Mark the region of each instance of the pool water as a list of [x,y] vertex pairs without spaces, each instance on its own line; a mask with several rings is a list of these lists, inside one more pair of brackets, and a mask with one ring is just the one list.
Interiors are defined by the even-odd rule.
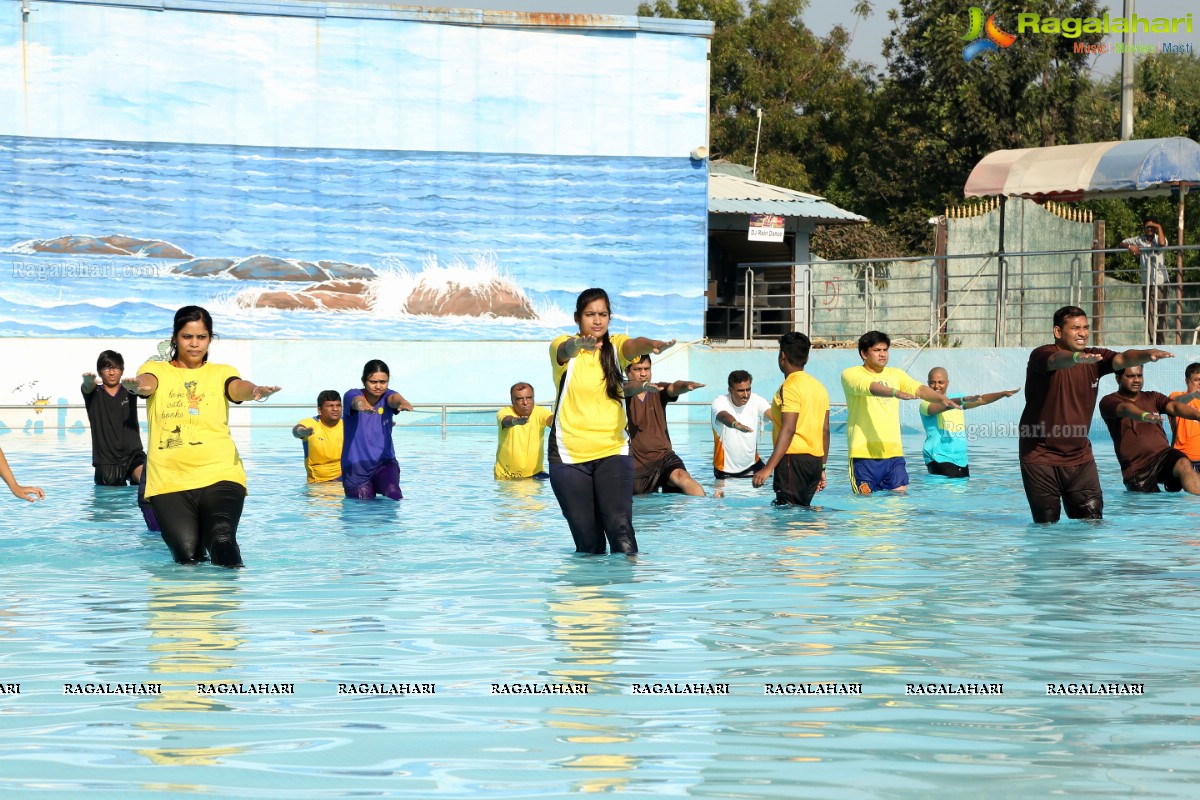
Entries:
[[[971,481],[954,483],[919,472],[920,439],[905,438],[913,482],[909,496],[854,497],[845,478],[845,442],[836,435],[821,511],[771,508],[769,493],[736,481],[721,500],[658,496],[634,500],[640,557],[577,557],[548,484],[492,481],[493,432],[397,430],[405,501],[354,502],[304,482],[298,445],[282,427],[239,433],[251,490],[239,534],[246,570],[176,566],[158,536],[144,530],[130,490],[93,487],[86,434],[6,435],[0,440],[19,479],[48,491],[42,504],[0,499],[3,569],[0,581],[0,685],[20,684],[20,693],[0,694],[0,795],[28,797],[226,796],[252,798],[556,798],[585,793],[722,798],[1200,797],[1200,647],[1200,500],[1187,496],[1133,496],[1123,491],[1108,442],[1095,441],[1108,502],[1103,523],[1029,524],[1012,439],[973,443]],[[704,425],[674,426],[676,447],[708,488],[710,438]],[[1047,696],[1047,683],[1143,683],[1144,696]],[[157,696],[65,695],[64,683],[162,683]],[[295,694],[201,695],[197,683],[293,684]],[[862,684],[859,695],[767,695],[766,684]],[[1003,684],[1003,695],[912,695],[906,684]],[[346,683],[433,685],[433,694],[347,695],[337,690]],[[493,694],[492,684],[587,684],[588,694]],[[729,695],[633,694],[643,684],[729,685]]]

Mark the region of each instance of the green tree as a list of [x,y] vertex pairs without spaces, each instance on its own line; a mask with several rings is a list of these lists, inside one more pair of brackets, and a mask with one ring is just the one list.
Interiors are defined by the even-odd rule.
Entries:
[[[825,195],[849,154],[847,144],[861,128],[869,101],[869,84],[864,72],[848,64],[844,54],[850,38],[844,27],[837,26],[824,38],[814,35],[801,20],[808,0],[752,0],[745,7],[736,0],[678,0],[674,6],[663,0],[652,6],[643,3],[637,12],[644,16],[709,19],[715,23],[711,59],[711,138],[714,156],[753,166],[759,127],[758,110],[762,109],[761,140],[758,145],[757,179],[791,189]],[[869,13],[870,4],[859,0],[852,12],[861,16]],[[833,202],[851,200],[849,193]]]
[[[1053,34],[1023,33],[1007,48],[966,61],[963,52],[970,18],[959,0],[902,0],[901,8],[890,15],[895,26],[887,41],[888,65],[886,79],[875,96],[873,128],[881,135],[856,163],[855,172],[866,215],[889,221],[912,249],[928,251],[931,244],[926,220],[960,198],[970,170],[986,155],[994,150],[1057,145],[1078,141],[1090,131],[1091,87],[1087,54],[1074,52],[1074,42],[1097,43],[1102,34],[1092,33],[1073,39]],[[1001,31],[1016,32],[1017,13],[1033,12],[1050,18],[1099,16],[1095,0],[997,0],[987,5]]]

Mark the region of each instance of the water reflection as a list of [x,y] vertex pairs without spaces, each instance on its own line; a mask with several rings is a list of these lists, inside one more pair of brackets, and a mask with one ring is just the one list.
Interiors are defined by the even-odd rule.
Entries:
[[[237,573],[216,575],[203,568],[185,570],[171,568],[161,574],[152,574],[147,584],[150,593],[148,629],[154,642],[148,648],[154,657],[150,664],[151,672],[163,675],[162,694],[138,705],[142,710],[168,712],[189,712],[222,710],[228,708],[219,698],[197,695],[197,682],[215,682],[239,665],[234,652],[245,642],[238,634],[238,625],[229,617],[239,609]],[[210,765],[220,763],[221,759],[242,752],[241,748],[230,746],[160,746],[137,751],[156,764],[191,765]],[[173,722],[140,723],[141,728],[157,732],[161,739],[179,739],[212,728]]]

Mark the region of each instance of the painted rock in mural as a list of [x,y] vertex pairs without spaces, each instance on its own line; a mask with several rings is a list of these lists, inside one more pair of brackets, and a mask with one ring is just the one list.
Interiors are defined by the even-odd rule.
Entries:
[[374,297],[369,284],[364,281],[346,281],[339,280],[321,282],[297,291],[270,291],[238,299],[238,303],[244,307],[269,308],[289,310],[368,311],[372,308]]
[[451,282],[441,286],[431,287],[420,285],[409,296],[406,306],[407,312],[415,315],[446,316],[503,317],[521,319],[535,319],[536,315],[528,299],[515,287],[497,279],[483,284],[467,286]]
[[101,237],[86,235],[70,235],[47,240],[34,240],[20,245],[37,252],[101,255],[116,255],[155,258],[186,259],[192,256],[171,243],[159,240],[140,239],[117,234]]

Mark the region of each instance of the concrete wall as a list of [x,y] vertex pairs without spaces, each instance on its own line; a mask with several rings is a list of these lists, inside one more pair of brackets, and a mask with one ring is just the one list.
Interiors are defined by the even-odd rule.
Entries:
[[[247,404],[231,413],[233,424],[290,425],[308,411],[280,408],[284,404],[313,405],[319,391],[330,388],[343,392],[360,385],[361,366],[370,358],[382,358],[391,366],[392,385],[415,404],[478,403],[491,410],[459,415],[463,420],[486,423],[495,409],[507,401],[509,385],[521,379],[534,384],[537,401],[549,403],[553,398],[547,342],[422,343],[271,341],[226,341],[213,344],[212,360],[237,366],[243,376],[257,382],[282,385],[285,391],[263,404]],[[15,387],[14,408],[0,409],[0,447],[7,436],[85,429],[86,418],[80,405],[79,375],[93,367],[101,344],[90,340],[27,340],[6,354],[6,373]],[[950,373],[952,392],[976,393],[1023,386],[1029,348],[951,348],[931,351],[893,348],[891,362],[922,382],[930,368],[943,365]],[[730,350],[689,345],[674,348],[654,361],[655,380],[692,379],[707,385],[683,399],[707,402],[725,390],[728,373],[741,368],[753,374],[755,391],[769,398],[781,382],[775,349]],[[814,350],[807,370],[826,386],[835,405],[845,402],[840,383],[841,370],[862,363],[854,349]],[[1169,348],[1176,358],[1146,366],[1146,388],[1166,393],[1183,388],[1183,370],[1188,363],[1200,360],[1200,347]],[[994,424],[1000,433],[1014,430],[1025,401],[1021,395],[971,412],[974,424]],[[132,371],[157,348],[154,340],[122,341],[128,371]],[[915,402],[902,403],[902,423],[909,430],[920,430]],[[707,420],[706,409],[680,408],[674,419]],[[430,410],[410,419],[433,424],[440,413]],[[1115,390],[1114,378],[1102,379],[1102,395]],[[834,421],[844,420],[844,412],[835,411]]]

